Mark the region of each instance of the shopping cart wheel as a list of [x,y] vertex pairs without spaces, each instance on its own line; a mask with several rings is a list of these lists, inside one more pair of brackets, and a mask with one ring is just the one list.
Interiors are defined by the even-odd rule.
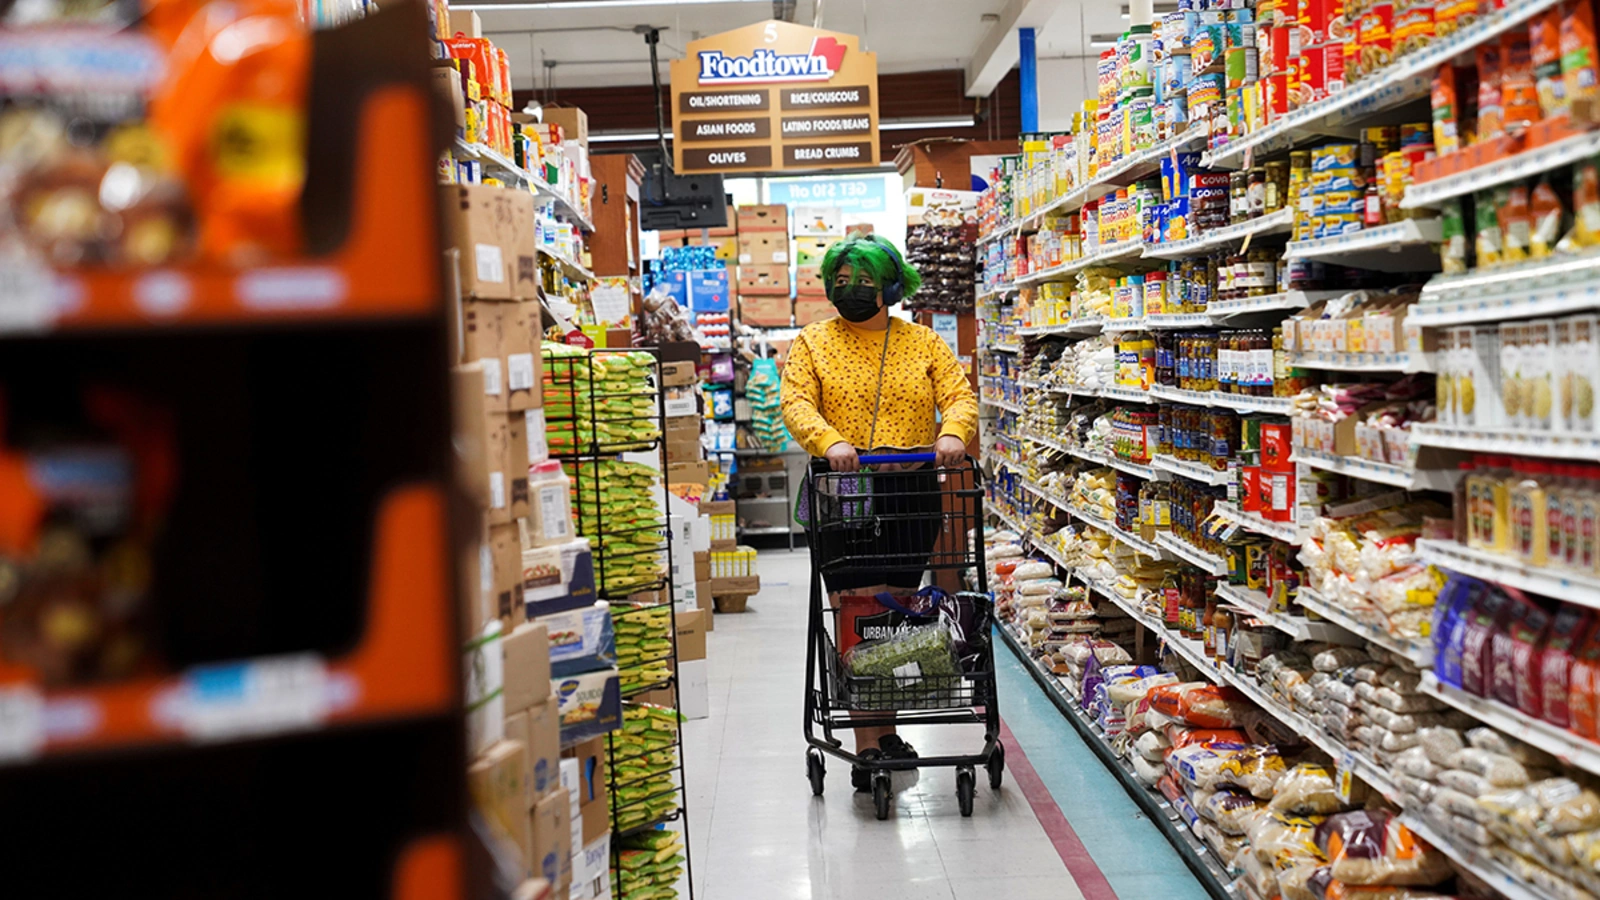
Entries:
[[880,770],[874,772],[872,777],[873,795],[876,817],[879,821],[886,820],[889,816],[892,790],[889,772]]
[[973,811],[975,788],[975,777],[974,770],[969,767],[963,767],[957,770],[956,779],[956,786],[960,812],[963,817],[970,817]]
[[825,774],[826,770],[822,753],[814,748],[807,752],[807,773],[814,796],[822,796],[825,788]]
[[997,743],[991,755],[986,764],[990,785],[993,790],[999,790],[1002,786],[1004,767],[1004,753],[1003,746]]

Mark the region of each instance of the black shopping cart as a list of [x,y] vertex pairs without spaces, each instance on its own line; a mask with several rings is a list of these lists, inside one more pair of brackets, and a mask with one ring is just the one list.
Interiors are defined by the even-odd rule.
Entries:
[[[860,463],[872,471],[833,473],[825,460],[813,460],[802,508],[812,559],[804,729],[808,744],[807,771],[814,795],[824,793],[825,753],[869,770],[877,819],[887,819],[892,795],[890,771],[917,768],[954,767],[961,815],[971,816],[978,765],[986,768],[992,789],[1000,789],[1004,768],[991,636],[994,603],[988,593],[983,555],[981,473],[970,456],[958,467],[934,469],[934,454],[861,455]],[[984,724],[984,744],[977,754],[900,759],[865,758],[845,749],[835,730],[906,725],[978,724]],[[825,580],[844,582],[851,577],[888,581],[892,575],[976,569],[978,590],[949,593],[926,591],[906,601],[890,600],[878,616],[848,616],[829,602]],[[953,666],[901,665],[886,674],[855,674],[840,647],[892,637],[922,639],[919,629],[941,629],[951,637]]]

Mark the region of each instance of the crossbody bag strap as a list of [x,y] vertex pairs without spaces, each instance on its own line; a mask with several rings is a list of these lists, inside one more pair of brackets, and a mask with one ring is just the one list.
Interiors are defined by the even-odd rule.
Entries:
[[893,317],[891,314],[886,321],[884,341],[880,357],[880,368],[878,374],[877,388],[873,415],[866,452],[871,453],[875,447],[875,429],[881,407],[883,380],[885,374],[887,350],[892,333],[892,325]]

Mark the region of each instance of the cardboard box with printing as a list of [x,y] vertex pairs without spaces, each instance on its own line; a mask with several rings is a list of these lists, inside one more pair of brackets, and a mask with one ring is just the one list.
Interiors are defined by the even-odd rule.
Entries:
[[527,620],[526,607],[523,594],[520,540],[516,523],[491,524],[489,531],[492,571],[491,614],[500,620],[504,628],[504,634],[509,636],[516,627]]
[[512,299],[536,304],[540,298],[541,279],[538,261],[537,204],[532,192],[501,189],[512,196],[513,218],[508,224],[508,265]]
[[452,432],[453,463],[459,482],[478,509],[487,509],[490,501],[487,422],[488,412],[483,390],[484,369],[480,363],[475,362],[452,368],[451,380],[453,419]]
[[694,362],[680,361],[662,363],[662,375],[663,387],[685,387],[692,386],[698,380],[696,367]]
[[680,662],[706,659],[707,652],[705,621],[708,614],[703,610],[697,610],[690,612],[676,612],[677,641],[676,646],[676,659]]
[[551,671],[549,638],[546,626],[541,623],[524,623],[514,629],[503,639],[505,707],[508,713],[523,711],[549,698]]
[[563,896],[572,880],[572,838],[571,797],[566,789],[558,785],[536,803],[530,815],[533,871],[550,882],[556,888],[558,896]]
[[534,851],[526,801],[526,758],[520,741],[502,740],[493,745],[468,767],[469,789],[475,804],[484,818],[516,848],[526,869],[530,871]]
[[446,246],[460,251],[458,266],[463,297],[494,300],[513,300],[512,273],[516,234],[511,225],[520,206],[516,191],[485,185],[450,185],[441,187],[441,208]]
[[583,822],[583,843],[587,845],[607,832],[609,825],[609,796],[607,788],[608,782],[606,771],[606,740],[598,737],[583,742],[571,748],[566,754],[577,761],[578,781],[578,803]]
[[742,295],[739,299],[740,320],[747,325],[771,327],[789,327],[792,319],[792,303],[786,293],[779,295]]
[[836,309],[826,297],[817,297],[802,295],[795,299],[794,304],[795,326],[800,327],[831,318],[837,314]]
[[542,326],[540,307],[537,302],[518,302],[504,305],[502,316],[502,349],[505,362],[505,385],[508,409],[520,411],[542,406],[543,398],[540,345]]
[[552,693],[530,708],[508,715],[505,721],[505,734],[508,739],[520,741],[525,749],[527,778],[527,808],[531,811],[543,796],[559,786],[559,756],[560,752],[558,706]]
[[[739,254],[738,263],[741,270],[749,266],[786,266],[790,263],[789,246],[789,238],[786,232],[759,232],[741,235],[739,239]],[[742,281],[740,291],[744,290]]]
[[787,204],[762,204],[736,207],[736,220],[738,233],[742,239],[752,232],[780,232],[787,235],[789,226]]
[[506,304],[464,297],[461,304],[461,333],[462,343],[461,362],[465,364],[477,363],[483,368],[483,391],[487,410],[507,409],[508,395],[505,385],[504,336]]

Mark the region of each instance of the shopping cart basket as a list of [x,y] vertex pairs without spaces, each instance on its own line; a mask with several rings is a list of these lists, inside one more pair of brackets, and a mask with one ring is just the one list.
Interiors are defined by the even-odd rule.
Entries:
[[[804,729],[808,744],[807,771],[814,795],[824,793],[825,753],[869,770],[877,819],[887,819],[891,800],[890,771],[954,766],[961,815],[972,814],[977,766],[986,767],[992,789],[1000,789],[1004,767],[990,630],[994,618],[983,558],[981,473],[970,456],[957,467],[935,469],[933,453],[860,456],[863,472],[833,473],[825,460],[813,460],[799,512],[806,525],[812,558]],[[927,572],[970,569],[977,572],[977,591],[948,595],[925,591],[916,598],[887,601],[883,627],[864,635],[870,639],[894,632],[902,638],[921,628],[948,628],[952,631],[954,666],[934,674],[897,668],[890,676],[853,674],[840,648],[863,635],[858,628],[842,634],[842,611],[829,603],[826,581],[831,577]],[[977,754],[900,759],[866,758],[845,749],[835,730],[906,725],[979,724],[984,726],[984,744]],[[909,472],[899,467],[912,464],[924,466]]]

